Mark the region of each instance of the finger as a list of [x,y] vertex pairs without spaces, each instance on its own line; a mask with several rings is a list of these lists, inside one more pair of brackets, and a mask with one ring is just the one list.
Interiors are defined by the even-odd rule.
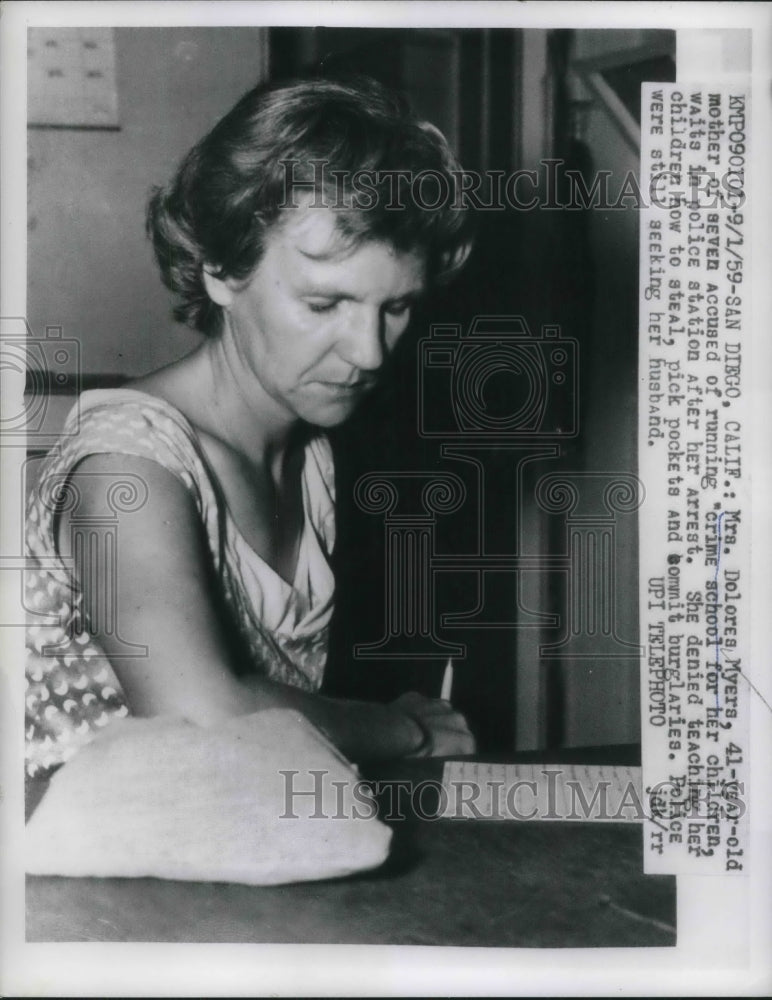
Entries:
[[475,753],[476,749],[476,742],[471,734],[447,734],[442,738],[435,739],[433,750],[431,755],[437,757],[443,756],[446,757],[454,755],[469,755]]
[[455,744],[473,745],[476,742],[473,734],[466,725],[462,726],[445,726],[434,728],[432,732],[433,740],[436,745],[440,743],[451,742]]

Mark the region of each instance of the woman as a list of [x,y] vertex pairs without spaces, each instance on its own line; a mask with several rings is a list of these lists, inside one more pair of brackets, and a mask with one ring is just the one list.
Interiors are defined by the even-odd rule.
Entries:
[[[470,247],[465,212],[414,183],[418,174],[446,194],[455,190],[457,166],[441,133],[410,115],[402,101],[371,80],[348,84],[317,80],[252,90],[189,154],[169,187],[153,192],[147,224],[164,281],[177,298],[175,316],[207,335],[200,347],[184,358],[121,389],[88,392],[47,461],[29,508],[29,606],[42,616],[30,629],[27,702],[28,771],[43,774],[65,761],[116,717],[168,715],[206,726],[275,706],[298,709],[351,760],[471,752],[474,744],[464,719],[447,702],[410,693],[387,705],[333,699],[320,695],[334,585],[328,559],[334,543],[334,484],[330,449],[323,430],[344,421],[379,378],[387,357],[408,325],[412,305],[430,283],[446,278],[461,266]],[[134,510],[126,502],[126,489],[135,490]]]

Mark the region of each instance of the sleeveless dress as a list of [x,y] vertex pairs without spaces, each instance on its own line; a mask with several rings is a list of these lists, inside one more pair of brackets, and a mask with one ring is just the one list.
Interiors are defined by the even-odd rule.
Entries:
[[[78,465],[86,456],[103,453],[132,455],[153,460],[179,477],[193,498],[207,540],[216,595],[229,632],[246,652],[247,670],[308,691],[319,690],[324,675],[335,582],[330,563],[335,537],[333,460],[328,440],[321,432],[306,445],[302,482],[304,522],[294,582],[290,586],[247,544],[233,520],[192,425],[172,404],[134,389],[84,391],[70,413],[59,441],[44,461],[27,506],[27,564],[25,593],[28,612],[26,682],[26,756],[28,776],[39,778],[66,761],[113,719],[129,714],[129,706],[110,662],[94,636],[94,615],[121,640],[127,656],[142,656],[142,637],[120,635],[120,623],[110,603],[109,585],[102,605],[86,610],[72,571],[72,559],[60,556],[56,542],[57,515],[68,509],[73,544],[88,544],[88,524],[78,522]],[[107,584],[111,576],[111,540],[120,529],[120,517],[145,502],[141,477],[126,474],[126,481],[111,490],[106,501],[116,517],[103,520],[99,528],[104,550],[94,556]]]

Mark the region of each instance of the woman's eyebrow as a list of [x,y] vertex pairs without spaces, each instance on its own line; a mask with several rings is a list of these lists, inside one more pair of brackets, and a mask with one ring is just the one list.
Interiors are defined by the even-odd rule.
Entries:
[[337,252],[332,250],[326,251],[313,252],[304,250],[299,247],[294,248],[304,257],[313,261],[326,261],[332,259],[337,256]]

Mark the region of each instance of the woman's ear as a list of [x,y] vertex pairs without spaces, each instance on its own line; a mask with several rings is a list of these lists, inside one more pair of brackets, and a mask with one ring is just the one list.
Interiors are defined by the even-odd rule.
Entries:
[[214,275],[213,270],[209,265],[204,265],[203,270],[203,280],[206,291],[210,299],[216,304],[224,308],[228,308],[232,304],[234,292],[230,282],[226,279],[222,279]]

